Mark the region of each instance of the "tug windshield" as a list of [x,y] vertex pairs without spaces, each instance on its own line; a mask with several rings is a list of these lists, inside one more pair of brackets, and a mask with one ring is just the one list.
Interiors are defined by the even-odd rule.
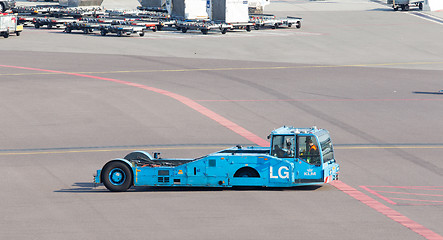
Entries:
[[272,140],[272,144],[271,155],[281,158],[293,158],[295,155],[294,147],[295,145],[294,139],[294,135],[274,135]]

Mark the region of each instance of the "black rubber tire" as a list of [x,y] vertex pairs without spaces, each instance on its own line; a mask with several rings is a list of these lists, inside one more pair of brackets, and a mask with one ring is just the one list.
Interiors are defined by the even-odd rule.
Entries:
[[122,37],[122,31],[117,31],[117,35],[118,37]]
[[102,29],[100,33],[101,33],[101,36],[106,36],[107,32],[106,31]]
[[301,28],[301,22],[299,21],[297,21],[296,26],[297,29]]
[[186,33],[187,32],[187,28],[183,28],[185,27],[181,28],[182,33]]
[[423,3],[421,1],[419,4],[419,9],[422,10],[423,10]]
[[259,178],[260,176],[258,172],[254,169],[249,167],[245,167],[240,169],[234,174],[234,177],[238,177],[253,178]]
[[[101,174],[102,181],[106,188],[111,191],[114,192],[122,192],[126,191],[132,186],[133,180],[133,176],[132,171],[129,166],[125,163],[120,161],[111,161],[113,162],[108,162],[103,168]],[[122,174],[123,177],[122,182],[117,184],[111,180],[111,175],[110,177],[111,172],[115,172],[119,174]]]
[[254,28],[255,30],[259,30],[260,28],[260,26],[259,25],[255,25]]
[[3,35],[4,38],[8,38],[9,36],[9,32],[4,32]]
[[16,33],[16,36],[20,36],[21,34],[20,30],[19,32],[18,30]]
[[228,29],[227,28],[223,28],[221,32],[222,34],[226,34]]
[[38,29],[40,28],[40,24],[39,23],[35,23],[34,26],[37,30]]
[[251,31],[251,26],[249,25],[246,26],[246,31],[249,32]]
[[144,31],[140,32],[139,31],[139,36],[142,37],[146,34],[145,33]]
[[66,33],[71,33],[72,31],[73,30],[69,27],[65,28],[65,30]]
[[202,34],[206,35],[208,33],[208,29],[201,29]]

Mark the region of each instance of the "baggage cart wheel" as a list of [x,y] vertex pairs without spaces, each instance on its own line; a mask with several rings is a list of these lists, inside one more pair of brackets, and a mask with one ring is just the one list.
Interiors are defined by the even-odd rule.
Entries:
[[18,31],[14,33],[16,33],[16,36],[20,36],[21,34],[22,33]]
[[52,29],[53,25],[52,27],[52,24],[48,24],[47,27],[47,29]]
[[40,28],[40,24],[39,23],[35,23],[34,26],[37,30],[38,29]]
[[4,32],[3,35],[4,38],[8,38],[9,36],[9,32]]
[[226,34],[228,29],[227,28],[223,28],[221,32],[222,34]]
[[117,36],[120,37],[122,36],[122,31],[117,31]]
[[101,33],[101,36],[106,36],[107,33],[106,30],[102,29],[100,33]]
[[254,28],[255,30],[259,30],[260,28],[260,26],[259,25],[255,25]]
[[187,28],[183,27],[184,28],[181,28],[182,33],[186,33],[187,32]]
[[393,8],[395,10],[393,11],[398,11],[398,7],[397,6]]
[[251,31],[251,26],[249,25],[246,26],[246,31],[249,32]]
[[424,3],[420,2],[419,5],[418,5],[420,10],[423,10],[423,4]]
[[146,34],[142,31],[143,32],[139,32],[139,36],[142,37]]
[[86,28],[84,28],[83,31],[84,34],[88,34],[89,32],[90,31]]
[[208,33],[208,29],[201,29],[202,34],[206,34],[205,35]]
[[292,23],[289,23],[288,26],[288,28],[291,28],[292,27]]
[[72,29],[69,27],[68,26],[65,30],[66,33],[71,33]]
[[299,21],[297,21],[296,26],[297,29],[301,28],[301,22]]
[[408,11],[409,9],[409,5],[407,4],[405,4],[401,6],[403,12],[404,11]]
[[156,25],[156,29],[159,31],[162,31],[163,26],[162,25],[158,25],[157,27]]
[[122,192],[127,190],[131,187],[132,183],[132,171],[126,163],[118,161],[108,162],[103,168],[102,173],[102,181],[106,188],[114,192]]

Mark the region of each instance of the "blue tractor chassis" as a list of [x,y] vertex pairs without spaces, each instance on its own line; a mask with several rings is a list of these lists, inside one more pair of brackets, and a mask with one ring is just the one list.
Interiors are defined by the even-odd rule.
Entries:
[[[102,170],[98,170],[94,178],[95,183],[103,183],[110,191],[125,191],[132,186],[163,186],[172,187],[176,186],[205,187],[259,186],[266,187],[286,187],[323,184],[338,179],[339,166],[333,157],[333,152],[328,131],[314,128],[308,129],[297,129],[290,127],[283,127],[272,132],[271,146],[276,146],[279,139],[289,139],[294,144],[292,156],[279,156],[277,149],[266,147],[243,147],[239,146],[219,151],[197,159],[164,159],[152,156],[148,153],[141,151],[133,152],[121,159],[115,159],[107,163]],[[309,161],[301,150],[304,146],[304,142],[306,138],[313,139],[318,145],[319,150],[318,159],[315,164]]]

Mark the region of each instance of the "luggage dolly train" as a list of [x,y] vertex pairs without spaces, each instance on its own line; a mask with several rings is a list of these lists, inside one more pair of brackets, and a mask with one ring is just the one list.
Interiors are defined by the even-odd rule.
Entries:
[[12,10],[19,14],[19,23],[28,26],[52,28],[54,27],[63,29],[67,33],[77,30],[87,34],[97,31],[104,36],[109,33],[113,33],[117,36],[130,35],[134,33],[140,36],[144,36],[147,30],[157,31],[166,30],[172,31],[177,30],[185,33],[189,30],[194,30],[199,31],[204,34],[214,30],[225,34],[229,31],[233,31],[239,29],[249,32],[253,29],[257,30],[265,28],[270,28],[274,29],[278,28],[295,26],[295,28],[300,28],[302,19],[295,17],[279,18],[271,14],[251,15],[243,22],[234,22],[214,21],[210,19],[185,19],[177,17],[172,17],[166,13],[161,9],[139,9],[131,11],[109,10],[105,10],[98,8],[72,8],[66,9],[61,7],[43,6],[32,7],[17,7]]

